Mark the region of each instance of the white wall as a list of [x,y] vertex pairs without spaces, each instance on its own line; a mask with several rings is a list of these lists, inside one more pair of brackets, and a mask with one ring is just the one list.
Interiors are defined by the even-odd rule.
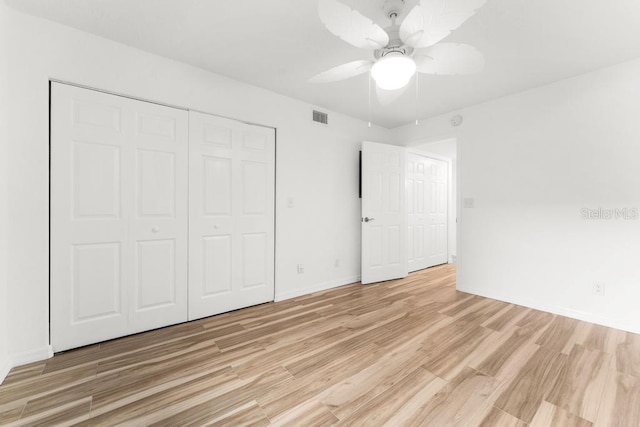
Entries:
[[[323,128],[311,121],[311,106],[295,100],[56,24],[16,12],[1,5],[3,14],[8,14],[6,30],[11,49],[0,61],[10,64],[10,89],[6,101],[11,107],[9,114],[7,167],[9,220],[8,243],[10,247],[6,312],[12,326],[8,332],[6,347],[16,364],[46,357],[49,350],[48,321],[48,79],[54,78],[133,96],[191,108],[277,128],[276,269],[276,291],[278,299],[356,281],[360,270],[360,202],[358,198],[357,163],[361,140],[389,141],[389,132],[381,128],[368,128],[366,123],[330,112],[330,127]],[[300,263],[305,264],[306,272],[298,276],[295,266]],[[294,208],[287,208],[288,197],[294,197]],[[340,267],[334,267],[335,258],[340,258]]]
[[[461,208],[458,255],[459,274],[458,289],[640,333],[640,261],[640,220],[584,220],[581,216],[581,208],[611,208],[640,207],[640,60],[635,60],[463,110],[464,123],[454,130],[448,123],[451,114],[424,121],[419,127],[407,126],[396,130],[396,136],[404,141],[447,136],[457,136],[461,198],[475,198],[475,209]],[[593,289],[595,282],[605,283],[606,296],[595,296]]]
[[[7,336],[7,300],[6,295],[7,283],[6,279],[7,259],[7,205],[7,155],[8,139],[6,130],[7,118],[7,100],[6,93],[8,86],[6,61],[0,59],[0,383],[6,375],[10,366]],[[8,44],[7,23],[4,5],[0,5],[0,58],[6,58]]]

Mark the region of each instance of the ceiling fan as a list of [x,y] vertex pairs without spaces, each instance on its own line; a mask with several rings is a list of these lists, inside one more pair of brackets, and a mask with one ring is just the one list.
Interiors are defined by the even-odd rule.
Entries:
[[321,73],[309,80],[314,83],[325,83],[347,79],[370,71],[378,90],[378,96],[382,101],[385,92],[398,90],[405,87],[416,72],[439,75],[462,75],[480,72],[484,66],[484,56],[474,47],[464,44],[440,42],[472,16],[487,0],[421,0],[407,15],[399,25],[395,22],[404,7],[404,0],[386,0],[383,6],[385,14],[391,21],[390,25],[384,29],[357,11],[335,0],[319,0],[319,18],[330,32],[356,47],[373,51],[374,60],[358,60],[341,65]]

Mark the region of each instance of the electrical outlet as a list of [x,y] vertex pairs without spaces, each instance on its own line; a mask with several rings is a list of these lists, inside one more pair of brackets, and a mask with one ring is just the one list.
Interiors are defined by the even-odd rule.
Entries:
[[297,269],[298,274],[303,274],[304,272],[304,265],[302,264],[298,264]]
[[334,263],[334,267],[337,268],[340,266],[340,260],[337,258],[336,258]]
[[605,284],[603,283],[595,283],[593,289],[595,294],[600,296],[604,296],[605,294]]

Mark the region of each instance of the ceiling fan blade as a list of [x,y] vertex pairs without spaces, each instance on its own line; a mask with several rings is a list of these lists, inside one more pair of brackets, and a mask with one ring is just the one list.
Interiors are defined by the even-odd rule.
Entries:
[[333,82],[350,78],[366,72],[370,70],[374,62],[370,60],[360,60],[347,63],[330,69],[315,76],[309,80],[312,83],[324,83]]
[[383,48],[389,43],[389,38],[387,34],[383,29],[368,18],[347,6],[335,0],[319,0],[319,4],[318,8],[320,19],[330,32],[356,47],[375,50]]
[[404,43],[415,48],[422,48],[431,46],[448,36],[451,32],[459,27],[468,19],[475,14],[476,10],[483,6],[487,0],[421,0],[419,4],[411,10],[400,26],[400,36]]
[[388,105],[390,104],[399,98],[406,92],[408,85],[407,85],[399,89],[393,90],[388,90],[382,89],[376,86],[376,93],[378,101],[382,105]]
[[418,72],[439,75],[460,75],[477,73],[483,70],[484,66],[484,58],[481,52],[476,48],[466,44],[448,43],[440,43],[416,52],[414,56]]

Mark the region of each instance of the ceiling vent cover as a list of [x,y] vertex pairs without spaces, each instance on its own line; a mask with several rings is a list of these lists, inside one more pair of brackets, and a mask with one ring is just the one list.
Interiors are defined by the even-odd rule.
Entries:
[[314,122],[320,123],[326,125],[328,125],[328,114],[326,113],[315,110],[313,110],[313,114],[312,117]]

